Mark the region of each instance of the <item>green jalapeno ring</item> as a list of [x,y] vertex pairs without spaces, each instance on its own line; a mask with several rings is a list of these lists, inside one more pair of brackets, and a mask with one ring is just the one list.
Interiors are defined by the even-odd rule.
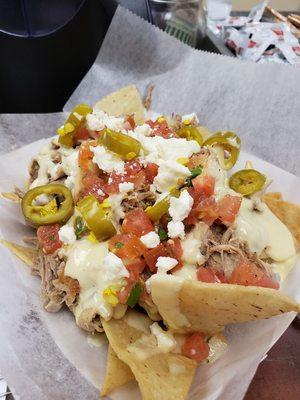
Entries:
[[[223,165],[224,169],[228,170],[234,166],[238,158],[240,150],[241,141],[239,137],[235,133],[231,131],[227,131],[225,132],[218,132],[212,136],[207,139],[203,144],[203,146],[220,146],[223,150],[228,152],[230,156],[227,158],[224,157],[224,161]],[[236,142],[233,145],[232,141]]]
[[266,181],[266,177],[258,171],[253,169],[245,169],[238,171],[231,176],[229,180],[229,184],[230,188],[239,193],[245,196],[250,195],[262,189]]
[[186,126],[182,126],[176,133],[180,138],[184,138],[188,140],[194,140],[201,146],[203,143],[203,138],[200,132],[195,126],[188,125]]
[[[24,196],[21,203],[22,211],[26,221],[33,226],[48,225],[56,223],[64,223],[72,216],[74,208],[74,203],[72,194],[70,190],[65,186],[61,184],[47,184],[49,185],[38,186],[27,191]],[[58,195],[64,198],[60,204],[58,209],[56,213],[45,215],[41,215],[41,206],[36,206],[32,204],[37,197],[42,194],[49,195]]]
[[101,205],[99,202],[93,195],[87,195],[77,203],[77,207],[88,227],[94,234],[99,241],[102,241],[108,239],[113,236],[117,233],[115,227],[109,218],[109,212],[107,212],[107,207],[102,203]]
[[140,152],[141,148],[141,143],[137,140],[131,137],[120,132],[114,131],[110,129],[105,128],[99,138],[98,143],[106,147],[110,151],[116,154],[125,160],[130,160],[138,156]]

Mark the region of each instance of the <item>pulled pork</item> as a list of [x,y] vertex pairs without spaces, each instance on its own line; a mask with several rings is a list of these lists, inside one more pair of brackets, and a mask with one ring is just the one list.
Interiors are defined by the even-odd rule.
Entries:
[[246,259],[264,271],[268,276],[272,276],[271,265],[259,258],[256,253],[252,253],[249,248],[247,242],[243,241],[236,237],[235,232],[232,228],[228,228],[220,224],[214,224],[209,230],[207,235],[201,246],[201,252],[204,256],[206,260],[205,265],[220,272],[224,272],[225,276],[229,278],[234,270],[241,261]]
[[44,255],[40,250],[35,263],[32,269],[32,273],[41,277],[41,293],[40,293],[42,304],[46,311],[51,312],[56,312],[60,310],[65,303],[72,311],[76,304],[79,291],[79,285],[78,281],[64,275],[65,261],[59,257],[57,253],[50,255]]
[[125,213],[129,211],[138,207],[145,209],[149,206],[151,206],[155,203],[156,199],[156,197],[154,193],[149,190],[151,185],[147,184],[143,184],[139,189],[126,195],[121,204]]

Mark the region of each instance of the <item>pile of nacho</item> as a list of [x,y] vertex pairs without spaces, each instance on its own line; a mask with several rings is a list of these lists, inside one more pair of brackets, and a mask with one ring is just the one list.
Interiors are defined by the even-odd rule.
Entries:
[[281,284],[295,264],[300,243],[300,207],[283,200],[280,193],[265,193],[271,180],[249,162],[240,170],[230,174],[240,155],[241,139],[232,131],[211,132],[201,125],[196,114],[165,116],[146,109],[135,86],[129,86],[107,96],[92,107],[86,104],[77,104],[57,133],[30,163],[27,189],[1,195],[20,206],[26,223],[33,228],[33,235],[24,239],[31,244],[26,246],[2,241],[12,252],[30,266],[32,273],[41,277],[41,302],[47,312],[57,312],[66,305],[73,314],[77,325],[89,333],[105,333],[109,342],[106,374],[101,392],[103,397],[131,380],[136,380],[144,400],[183,399],[187,397],[197,366],[202,363],[212,363],[228,350],[224,331],[225,325],[269,318],[290,311],[300,312],[300,304],[280,291]]

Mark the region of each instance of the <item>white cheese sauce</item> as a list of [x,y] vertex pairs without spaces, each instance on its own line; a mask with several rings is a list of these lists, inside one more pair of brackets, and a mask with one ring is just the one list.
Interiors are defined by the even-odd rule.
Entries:
[[243,198],[238,215],[235,221],[236,227],[236,232],[239,238],[247,242],[251,251],[257,253],[258,257],[265,249],[265,253],[276,262],[284,261],[295,255],[296,253],[293,236],[288,229],[269,209],[263,202],[260,208],[263,211],[253,211],[253,201],[246,198]]
[[87,309],[93,309],[106,320],[109,320],[113,314],[113,307],[104,300],[102,293],[107,286],[120,283],[120,279],[107,280],[103,262],[105,257],[108,253],[108,249],[107,242],[97,243],[92,243],[86,239],[82,239],[75,244],[69,253],[68,259],[65,268],[65,275],[78,280],[80,287],[80,291],[78,304],[75,309],[75,318],[78,320],[82,312]]
[[[182,314],[180,310],[180,306],[178,296],[184,279],[176,276],[164,274],[154,274],[150,279],[151,291],[152,299],[154,303],[158,308],[159,313],[170,328],[177,329],[190,326],[190,324],[186,317]],[[171,281],[171,285],[169,284]]]

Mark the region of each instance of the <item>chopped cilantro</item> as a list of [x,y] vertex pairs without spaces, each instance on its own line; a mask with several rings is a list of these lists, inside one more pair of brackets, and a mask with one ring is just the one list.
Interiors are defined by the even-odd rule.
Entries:
[[158,230],[158,234],[161,241],[166,240],[168,237],[167,233],[163,228],[159,227]]
[[120,242],[116,242],[115,247],[115,248],[120,249],[124,246],[124,243]]
[[191,187],[192,185],[192,180],[202,173],[202,169],[201,167],[197,167],[191,170],[191,174],[186,180],[185,186]]
[[55,241],[55,236],[53,234],[49,236],[50,241],[53,241],[51,242]]
[[87,227],[85,225],[82,217],[78,216],[77,216],[75,220],[75,234],[77,239],[80,239],[85,232],[87,231]]
[[133,288],[131,291],[131,292],[127,301],[127,305],[131,307],[132,309],[136,304],[141,294],[142,290],[141,284],[138,282]]

